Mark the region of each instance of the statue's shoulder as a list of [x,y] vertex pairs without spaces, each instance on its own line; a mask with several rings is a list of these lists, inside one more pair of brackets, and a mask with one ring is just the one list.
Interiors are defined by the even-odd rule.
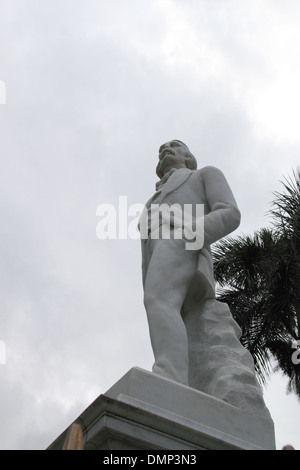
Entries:
[[222,171],[216,167],[212,166],[206,166],[202,168],[194,171],[194,173],[195,177],[201,179],[205,179],[209,177],[212,178],[218,175],[218,176],[223,175]]

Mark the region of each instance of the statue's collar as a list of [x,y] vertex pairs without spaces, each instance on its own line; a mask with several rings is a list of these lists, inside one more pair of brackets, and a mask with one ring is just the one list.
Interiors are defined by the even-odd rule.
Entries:
[[161,180],[156,183],[156,190],[158,190],[166,183],[169,178],[177,169],[178,168],[171,168],[161,179]]

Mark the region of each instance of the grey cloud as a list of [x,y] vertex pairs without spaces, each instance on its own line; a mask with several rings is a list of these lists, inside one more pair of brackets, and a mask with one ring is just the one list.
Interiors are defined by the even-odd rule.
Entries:
[[[297,161],[298,145],[280,145],[257,137],[245,105],[227,75],[206,76],[199,63],[183,64],[167,57],[162,44],[169,33],[169,20],[159,1],[148,2],[146,12],[139,1],[112,2],[54,1],[5,1],[5,25],[6,65],[3,77],[7,82],[8,104],[1,108],[1,215],[2,219],[1,242],[1,338],[7,342],[8,364],[1,367],[1,416],[7,427],[1,431],[1,447],[6,448],[43,448],[98,395],[108,388],[133,365],[151,369],[152,361],[147,323],[142,301],[139,241],[98,240],[96,236],[96,207],[102,203],[117,203],[119,195],[127,195],[129,203],[144,203],[152,194],[156,180],[155,170],[158,146],[171,138],[179,138],[188,144],[202,166],[212,164],[220,167],[228,178],[243,212],[242,230],[251,231],[261,225],[274,184]],[[251,70],[252,78],[246,82],[248,87],[267,72],[258,69],[261,56],[251,44],[251,36],[244,36],[242,44],[234,33],[239,18],[248,8],[240,6],[233,21],[226,15],[227,24],[222,26],[222,10],[217,20],[207,2],[196,2],[183,5],[175,1],[203,42],[207,41],[240,73],[240,79]],[[52,416],[47,429],[43,425]]]

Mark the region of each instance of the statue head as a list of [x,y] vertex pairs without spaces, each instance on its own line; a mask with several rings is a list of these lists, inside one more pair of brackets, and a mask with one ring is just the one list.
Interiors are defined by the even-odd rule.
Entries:
[[195,158],[189,150],[186,144],[179,140],[175,139],[164,144],[159,148],[159,160],[158,164],[156,168],[156,173],[159,178],[162,178],[170,169],[175,168],[187,168],[193,170],[197,169],[197,162]]

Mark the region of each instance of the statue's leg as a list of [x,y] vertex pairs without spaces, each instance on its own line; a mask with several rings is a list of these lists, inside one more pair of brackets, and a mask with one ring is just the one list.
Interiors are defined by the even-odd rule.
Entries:
[[208,299],[194,309],[184,314],[188,334],[189,346],[189,382],[190,386],[242,408],[255,411],[266,409],[261,388],[257,381],[252,355],[240,343],[241,330],[233,318],[227,305],[214,299]]
[[148,239],[146,249],[150,260],[145,281],[144,294],[144,302],[147,314],[151,341],[155,359],[155,363],[152,371],[182,383],[188,384],[188,342],[186,329],[181,314],[181,308],[191,280],[196,270],[197,264],[197,257],[195,252],[185,250],[185,240],[154,240]]

